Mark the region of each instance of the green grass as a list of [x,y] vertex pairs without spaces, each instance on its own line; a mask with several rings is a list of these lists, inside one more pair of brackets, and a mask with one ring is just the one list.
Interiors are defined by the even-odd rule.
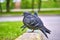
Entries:
[[0,13],[0,16],[5,15],[10,15],[15,16],[19,16],[23,15],[23,12],[6,12],[8,13],[4,12],[2,13]]
[[26,31],[26,28],[23,32],[21,27],[23,24],[23,23],[19,21],[15,22],[0,22],[0,40],[14,40],[15,39]]
[[[37,14],[42,15],[60,15],[60,10],[53,10],[49,11],[41,11]],[[22,16],[23,14],[23,12],[6,12],[8,13],[4,12],[2,13],[0,13],[0,16],[4,16],[2,15],[6,16],[10,15],[9,16],[11,15],[12,16]],[[32,13],[32,12],[31,11],[31,13]],[[33,11],[33,13],[34,13],[34,12]]]
[[39,12],[39,16],[40,14],[43,15],[60,15],[60,10],[54,10],[56,11],[52,10],[50,11],[43,11]]

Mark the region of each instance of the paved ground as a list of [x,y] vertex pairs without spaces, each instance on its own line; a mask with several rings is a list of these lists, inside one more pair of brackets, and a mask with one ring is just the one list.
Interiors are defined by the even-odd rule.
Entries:
[[[42,20],[44,24],[47,28],[51,30],[51,34],[49,36],[48,34],[49,38],[48,40],[60,40],[60,16],[39,16]],[[22,22],[23,17],[19,16],[14,16],[16,17],[0,17],[0,22],[11,21],[20,21],[21,20]]]
[[0,17],[0,22],[12,21],[22,21],[23,17],[21,16],[8,16],[10,17],[4,16],[6,17]]

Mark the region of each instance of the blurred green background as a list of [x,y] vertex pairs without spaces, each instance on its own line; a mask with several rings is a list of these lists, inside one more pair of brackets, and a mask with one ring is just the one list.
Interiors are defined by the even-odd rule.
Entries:
[[[40,8],[44,10],[45,7],[45,10],[46,11],[42,11],[40,10],[39,14],[46,15],[44,14],[48,15],[47,14],[49,15],[52,14],[50,15],[55,14],[59,15],[60,13],[60,1],[58,0],[34,0],[34,2],[32,4],[32,0],[21,0],[20,10],[21,9],[32,9],[32,5],[34,3],[33,7],[34,5],[34,9],[38,9],[38,7],[40,5]],[[18,10],[18,12],[14,11],[12,12],[8,12],[9,10],[14,9],[15,9],[15,2],[13,2],[13,0],[8,1],[10,2],[8,9],[6,6],[7,0],[6,0],[2,3],[0,3],[1,4],[0,11],[2,6],[2,11],[6,10],[6,8],[8,13],[4,12],[1,14],[0,12],[0,16],[6,14],[7,15],[8,14],[15,15],[19,15],[23,14],[23,12]],[[47,11],[46,9],[49,8],[47,9],[54,8],[50,10]],[[40,4],[38,5],[39,1],[41,1]],[[53,10],[55,7],[57,9]]]
[[[41,8],[60,8],[60,1],[56,1],[56,2],[53,0],[49,0],[45,1],[41,1]],[[29,9],[33,8],[32,7],[32,0],[21,0],[21,9],[27,9],[28,8]],[[14,4],[13,0],[10,0],[10,9],[13,9],[14,8]],[[40,0],[34,0],[34,8],[38,8],[38,1]],[[2,6],[2,9],[6,9],[6,0],[2,3],[1,2]],[[25,7],[27,6],[27,8]],[[27,2],[27,3],[26,4],[26,2]]]

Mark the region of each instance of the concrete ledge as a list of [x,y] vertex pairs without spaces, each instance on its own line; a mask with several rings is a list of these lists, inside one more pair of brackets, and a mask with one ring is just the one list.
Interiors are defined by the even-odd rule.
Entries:
[[45,40],[43,35],[38,33],[24,33],[24,34],[15,39],[16,40]]

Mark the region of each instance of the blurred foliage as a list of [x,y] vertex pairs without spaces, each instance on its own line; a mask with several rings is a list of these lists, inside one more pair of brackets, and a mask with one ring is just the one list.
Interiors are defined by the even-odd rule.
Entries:
[[[55,2],[51,0],[47,0],[49,1],[42,1],[42,6],[40,7],[45,8],[60,8],[60,1],[57,1]],[[21,9],[28,9],[32,8],[32,0],[22,0],[21,3]],[[10,0],[10,9],[13,9],[14,8],[14,4],[12,0]],[[34,8],[38,8],[38,1],[40,0],[35,0],[34,3]],[[4,3],[0,3],[2,4],[2,9],[6,9],[6,1]]]

